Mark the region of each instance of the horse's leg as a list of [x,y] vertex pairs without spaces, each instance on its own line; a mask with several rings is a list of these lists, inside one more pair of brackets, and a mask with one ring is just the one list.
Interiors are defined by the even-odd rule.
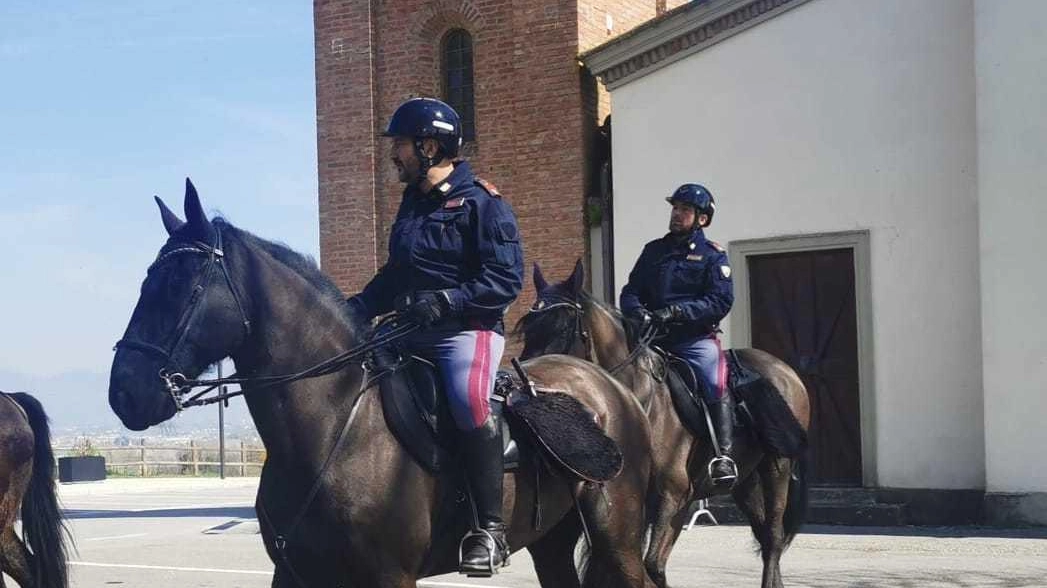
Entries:
[[787,503],[789,478],[791,471],[791,462],[787,459],[778,459],[768,456],[762,460],[756,471],[737,486],[733,492],[736,503],[748,519],[753,533],[760,546],[763,568],[761,588],[783,588],[778,561],[785,547],[785,534],[783,524],[783,517]]
[[763,487],[758,471],[754,470],[746,477],[740,479],[732,491],[732,496],[736,504],[749,523],[752,532],[759,545],[764,563],[764,576],[767,567],[765,554],[769,551],[770,547],[767,521],[765,509],[765,501]]
[[574,559],[575,546],[580,536],[580,523],[576,512],[569,512],[549,533],[527,547],[532,557],[533,563],[540,585],[544,588],[579,588],[580,585]]
[[[14,523],[18,516],[18,509],[29,482],[28,470],[23,466],[13,466],[5,460],[0,467],[5,473],[0,480],[0,542],[0,570],[24,588],[34,588],[35,584],[30,565],[31,557],[22,540],[18,538],[14,530]],[[2,586],[2,576],[0,576],[0,586]]]
[[786,545],[786,536],[783,519],[787,505],[792,464],[791,460],[784,458],[773,458],[768,456],[761,463],[759,467],[760,484],[763,490],[765,521],[763,527],[764,537],[761,541],[761,552],[764,564],[761,588],[783,588],[779,562]]
[[[18,538],[12,526],[6,526],[0,537],[0,569],[14,580],[20,586],[24,588],[34,588],[35,584],[30,568],[30,555],[22,541]],[[0,578],[0,586],[2,586],[2,578]]]
[[686,464],[685,454],[658,479],[657,502],[653,507],[651,537],[644,561],[645,569],[658,588],[667,588],[666,570],[667,560],[687,518],[687,509],[690,496],[690,482]]
[[643,565],[642,545],[646,528],[644,514],[643,493],[634,489],[646,487],[646,483],[630,482],[624,473],[617,479],[603,486],[584,484],[579,497],[579,505],[585,517],[592,541],[589,564],[586,569],[582,583],[583,588],[623,587],[657,588]]
[[763,528],[765,524],[765,504],[760,477],[758,471],[754,471],[748,476],[740,479],[732,491],[732,496],[736,504],[748,521],[755,538],[763,548]]

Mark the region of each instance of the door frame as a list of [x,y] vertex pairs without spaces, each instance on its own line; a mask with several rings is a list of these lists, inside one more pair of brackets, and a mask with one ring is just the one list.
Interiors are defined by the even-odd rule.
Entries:
[[748,257],[753,256],[780,253],[801,252],[831,249],[852,249],[855,268],[855,283],[858,365],[859,403],[861,434],[862,468],[862,485],[866,487],[876,486],[877,481],[874,349],[870,260],[870,234],[868,230],[783,236],[729,241],[727,248],[734,276],[735,301],[730,316],[730,342],[733,347],[749,347],[752,343],[750,308],[751,304],[749,280]]

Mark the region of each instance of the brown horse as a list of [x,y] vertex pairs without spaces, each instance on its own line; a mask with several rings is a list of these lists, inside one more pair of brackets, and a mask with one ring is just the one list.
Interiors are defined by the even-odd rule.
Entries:
[[[23,588],[64,588],[68,587],[65,539],[66,534],[57,500],[54,476],[54,463],[47,416],[39,402],[27,393],[0,393],[0,571],[14,579]],[[15,532],[14,524],[20,510],[25,543]],[[5,584],[0,576],[0,588]]]
[[[536,264],[534,278],[539,302],[518,324],[517,332],[523,336],[525,345],[522,357],[531,358],[550,353],[566,353],[590,360],[615,373],[636,395],[649,417],[654,445],[654,494],[651,498],[651,538],[644,566],[660,588],[666,586],[665,570],[668,557],[688,516],[691,501],[716,494],[705,469],[713,451],[706,437],[695,437],[681,421],[668,391],[664,359],[649,349],[630,349],[621,313],[596,301],[583,290],[584,272],[579,262],[568,281],[549,286]],[[782,582],[778,560],[801,526],[807,503],[807,474],[803,458],[789,459],[758,441],[755,436],[742,433],[735,441],[735,456],[740,474],[731,494],[748,521],[761,549],[763,564],[762,588],[781,588]],[[792,432],[802,438],[809,424],[808,397],[802,381],[787,364],[757,349],[737,349],[737,356],[771,383],[784,401],[779,410],[790,410],[795,420],[783,414],[782,421],[805,430]]]
[[[294,374],[365,342],[367,328],[347,315],[342,294],[312,262],[282,246],[262,240],[219,219],[207,220],[193,186],[187,182],[184,223],[160,203],[169,238],[148,272],[136,307],[113,361],[109,391],[111,407],[127,427],[138,431],[169,419],[180,409],[185,378],[194,378],[217,360],[230,355],[244,381],[244,397],[267,451],[256,502],[264,544],[276,567],[272,586],[282,588],[361,586],[380,588],[414,588],[418,578],[456,570],[459,540],[469,524],[460,473],[447,467],[434,475],[411,457],[388,428],[377,386],[359,360],[321,377],[276,382],[263,378],[277,374]],[[555,468],[524,462],[519,470],[506,473],[504,506],[511,550],[529,549],[543,587],[654,586],[643,568],[644,496],[650,477],[650,430],[638,401],[620,384],[598,367],[570,356],[543,358],[524,364],[532,378],[544,386],[567,390],[585,405],[623,454],[623,472],[605,485],[583,483]],[[580,580],[572,556],[582,528],[574,506],[575,498],[592,535],[590,562]],[[542,521],[539,529],[534,523],[536,508]]]

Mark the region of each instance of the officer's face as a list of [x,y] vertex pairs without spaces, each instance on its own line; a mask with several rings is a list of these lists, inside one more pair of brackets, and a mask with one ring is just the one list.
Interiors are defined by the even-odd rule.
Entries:
[[399,180],[403,183],[413,183],[419,178],[421,166],[419,161],[414,152],[413,140],[406,137],[394,137],[391,148],[391,158],[398,171]]
[[692,206],[675,201],[672,205],[669,228],[670,232],[677,235],[691,232],[695,226],[696,220],[696,211]]

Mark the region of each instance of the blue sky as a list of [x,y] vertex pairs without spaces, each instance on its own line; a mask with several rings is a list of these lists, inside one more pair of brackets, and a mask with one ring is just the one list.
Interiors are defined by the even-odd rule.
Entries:
[[113,344],[125,328],[147,266],[166,237],[151,196],[156,193],[180,211],[185,175],[193,178],[206,208],[261,236],[283,242],[304,253],[318,256],[317,194],[312,5],[302,1],[223,0],[197,1],[107,0],[103,2],[6,0],[0,3],[0,242],[3,261],[0,283],[0,374],[18,374],[31,380],[66,373],[108,374]]

